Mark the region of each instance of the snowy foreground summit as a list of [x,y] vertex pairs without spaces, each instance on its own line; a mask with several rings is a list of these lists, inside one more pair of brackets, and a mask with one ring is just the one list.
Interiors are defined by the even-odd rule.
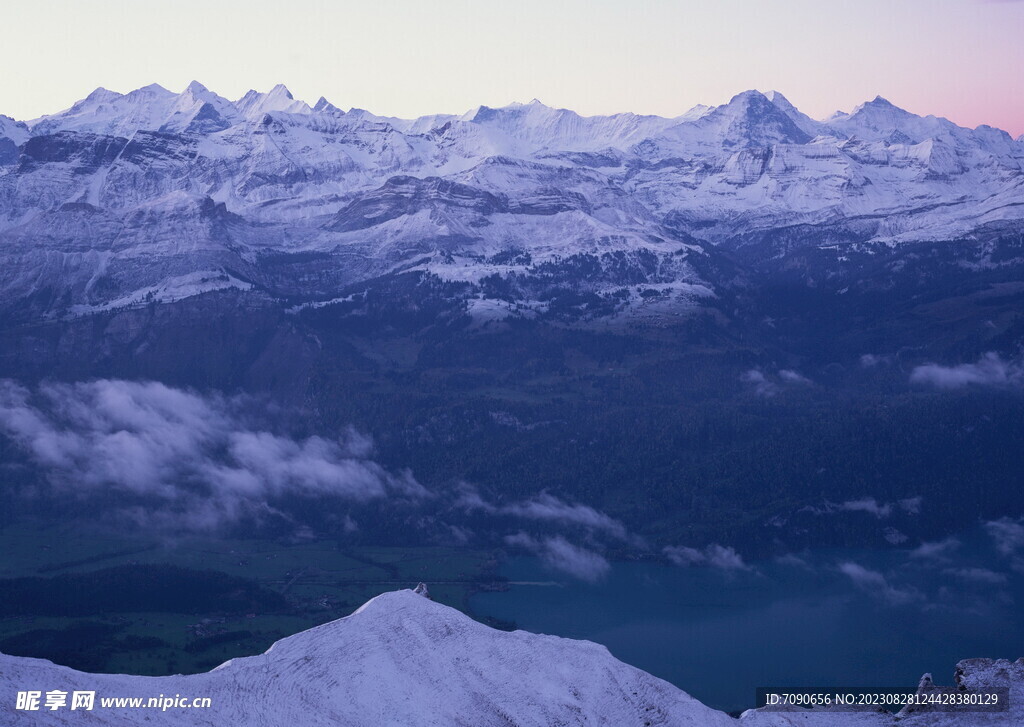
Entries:
[[[775,727],[785,725],[1018,725],[1024,723],[1024,711],[1018,701],[1024,693],[1024,662],[970,660],[959,664],[959,679],[970,686],[1010,686],[1012,711],[1004,714],[978,715],[918,714],[899,717],[878,713],[819,714],[748,711],[739,721],[707,707],[670,684],[615,659],[604,647],[588,642],[517,631],[510,633],[491,629],[412,590],[379,595],[350,616],[279,641],[264,654],[232,660],[208,673],[186,676],[150,677],[83,673],[42,660],[0,655],[0,682],[4,696],[0,711],[0,723],[12,727],[23,725],[216,725],[220,727],[263,725],[355,727],[375,725],[416,726],[605,725],[620,727],[647,725]],[[28,711],[14,709],[16,692],[27,690],[96,691],[96,703],[92,711],[67,709]],[[102,697],[161,697],[211,698],[210,709],[137,709],[100,706]]]

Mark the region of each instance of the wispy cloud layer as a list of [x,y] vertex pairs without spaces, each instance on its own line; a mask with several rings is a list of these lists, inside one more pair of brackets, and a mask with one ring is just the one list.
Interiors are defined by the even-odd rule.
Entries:
[[997,520],[985,523],[985,529],[991,539],[996,551],[1002,556],[1008,560],[1012,568],[1019,572],[1024,572],[1024,523],[1024,518],[1016,519],[1004,517]]
[[815,515],[827,515],[845,512],[861,512],[869,514],[879,519],[888,518],[897,512],[901,511],[909,515],[915,515],[919,513],[922,502],[922,496],[911,497],[894,502],[880,502],[872,497],[866,497],[835,503],[827,501],[822,506],[809,506],[802,508],[801,512],[809,512]]
[[925,542],[916,548],[910,551],[909,557],[918,560],[935,560],[939,561],[946,560],[962,546],[960,540],[954,537],[949,537],[939,541],[929,542]]
[[779,370],[775,375],[767,374],[759,369],[751,369],[740,375],[740,380],[750,386],[756,395],[764,397],[772,397],[782,392],[785,387],[799,387],[813,384],[812,380],[794,370],[788,369]]
[[869,595],[890,605],[898,606],[911,604],[922,599],[921,593],[910,587],[893,587],[882,573],[872,570],[853,562],[844,562],[839,565],[839,571],[848,577],[854,585]]
[[873,368],[891,363],[892,359],[891,356],[866,353],[860,357],[859,361],[862,368]]
[[523,548],[535,554],[550,567],[588,582],[597,582],[607,575],[611,567],[608,561],[598,553],[570,542],[561,536],[537,538],[524,532],[519,532],[505,538],[506,545]]
[[176,389],[160,383],[104,380],[84,383],[45,383],[34,392],[11,381],[0,382],[0,430],[25,449],[53,489],[81,496],[90,493],[158,501],[164,505],[163,513],[175,512],[180,525],[207,529],[267,510],[270,502],[285,495],[334,497],[359,503],[387,497],[422,498],[428,493],[408,472],[391,473],[369,458],[373,446],[367,438],[349,430],[332,439],[316,436],[296,439],[250,426],[240,411],[239,400]]
[[577,526],[622,540],[627,540],[629,535],[625,526],[617,520],[589,506],[577,503],[569,503],[549,493],[543,492],[533,498],[506,504],[495,504],[487,500],[474,488],[464,484],[461,494],[456,501],[456,505],[467,511],[476,511],[488,514],[528,520],[547,522],[553,524]]
[[[553,568],[586,581],[600,580],[611,566],[596,549],[610,541],[643,545],[621,522],[588,505],[566,501],[547,492],[509,503],[494,504],[469,485],[430,492],[407,471],[393,471],[373,461],[373,440],[349,428],[332,437],[318,435],[298,437],[255,424],[253,400],[179,389],[159,383],[107,380],[79,383],[44,383],[32,390],[9,380],[0,381],[0,432],[19,445],[41,476],[42,494],[88,501],[144,526],[178,530],[215,531],[231,525],[275,516],[309,534],[307,502],[345,533],[360,529],[351,515],[358,506],[380,503],[414,515],[409,527],[422,527],[426,537],[441,537],[464,545],[478,536],[460,520],[469,515],[482,515],[490,543],[514,526],[506,544],[525,548]],[[334,501],[337,509],[320,510],[320,500]],[[447,522],[442,513],[459,513],[459,521]]]
[[702,566],[725,570],[749,570],[750,566],[746,564],[738,552],[733,547],[711,544],[702,549],[698,549],[685,546],[667,546],[663,550],[666,556],[675,564],[681,566]]
[[1008,581],[1008,577],[1004,574],[995,572],[986,568],[974,567],[966,567],[964,568],[958,568],[946,569],[945,573],[966,582],[987,585],[1003,585]]
[[1024,365],[1021,361],[1005,360],[997,353],[990,352],[983,355],[977,362],[948,366],[930,363],[915,367],[910,376],[910,383],[929,386],[941,389],[956,389],[968,386],[1003,387],[1024,387]]

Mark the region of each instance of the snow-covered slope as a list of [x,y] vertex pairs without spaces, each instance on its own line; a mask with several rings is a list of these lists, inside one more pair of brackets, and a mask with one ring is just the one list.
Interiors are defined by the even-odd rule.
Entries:
[[399,727],[602,725],[613,727],[660,725],[679,727],[724,727],[735,722],[722,713],[713,711],[667,683],[615,660],[605,648],[591,643],[519,632],[507,633],[478,624],[456,611],[408,590],[385,594],[368,602],[353,615],[277,642],[264,655],[235,659],[206,674],[165,677],[84,674],[40,660],[0,656],[0,678],[5,696],[29,689],[93,690],[98,697],[173,695],[211,698],[211,709],[176,710],[96,708],[91,712],[60,710],[42,713],[13,710],[13,699],[4,699],[0,707],[3,725],[140,725],[216,725],[220,727],[247,727],[251,725],[358,727],[393,725]]
[[[777,92],[746,91],[717,108],[699,107],[675,119],[627,114],[587,117],[536,102],[404,120],[339,108],[323,99],[311,107],[280,85],[265,93],[251,91],[233,103],[194,81],[178,95],[154,84],[123,94],[100,88],[65,111],[24,123],[0,119],[0,306],[30,301],[34,311],[50,315],[105,306],[185,274],[222,269],[289,298],[327,299],[362,281],[413,268],[464,283],[496,274],[520,289],[573,267],[597,272],[582,283],[588,294],[633,296],[643,284],[697,286],[715,295],[722,284],[706,272],[717,266],[715,247],[735,247],[788,228],[809,230],[803,244],[974,240],[1024,226],[1024,143],[994,128],[963,129],[945,119],[913,115],[880,98],[824,121],[811,120]],[[292,275],[265,262],[322,255],[323,275]],[[219,223],[199,222],[198,210],[217,210]],[[692,296],[675,301],[683,308],[695,306]],[[494,258],[520,261],[494,268]]]
[[[518,631],[510,633],[491,629],[425,597],[423,587],[375,597],[352,615],[277,642],[263,655],[234,659],[207,673],[187,676],[149,677],[82,673],[41,660],[0,655],[0,691],[9,696],[0,705],[4,725],[170,725],[216,725],[220,727],[246,727],[250,725],[450,727],[456,725],[483,727],[578,725],[693,727],[873,726],[886,727],[897,724],[891,715],[875,713],[811,714],[804,712],[749,711],[739,721],[705,706],[672,685],[614,659],[604,647],[592,643]],[[1024,688],[1024,664],[973,660],[960,664],[960,679],[971,687],[1010,686],[1012,700],[1019,699]],[[18,711],[13,695],[26,690],[93,691],[96,695],[94,710]],[[1021,724],[1022,708],[1018,705],[1004,715],[904,715],[899,723],[913,727]],[[210,698],[210,708],[168,709],[102,706],[103,698],[162,697]]]

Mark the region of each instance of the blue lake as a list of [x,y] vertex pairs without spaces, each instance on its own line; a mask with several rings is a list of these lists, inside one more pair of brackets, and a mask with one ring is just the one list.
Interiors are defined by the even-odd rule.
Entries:
[[951,683],[956,661],[970,657],[1016,658],[1024,654],[1024,615],[1018,605],[1023,597],[1021,577],[983,548],[930,558],[911,557],[908,552],[815,552],[793,560],[752,563],[749,571],[686,568],[647,562],[614,562],[608,575],[598,583],[585,583],[559,574],[534,557],[511,558],[500,569],[511,582],[509,591],[474,594],[470,604],[475,613],[514,622],[520,629],[600,642],[618,658],[677,685],[711,706],[730,711],[752,707],[757,686],[820,687],[915,687],[922,673],[932,672],[939,683]]

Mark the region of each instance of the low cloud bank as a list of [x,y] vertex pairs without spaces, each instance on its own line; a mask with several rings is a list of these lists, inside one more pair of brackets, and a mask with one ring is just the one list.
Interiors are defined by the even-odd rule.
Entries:
[[987,585],[1002,585],[1007,583],[1008,577],[1004,574],[995,572],[986,568],[976,567],[959,568],[947,569],[945,573],[966,582]]
[[895,502],[880,502],[875,498],[867,497],[836,503],[827,501],[821,506],[809,506],[802,508],[801,512],[809,512],[815,515],[827,515],[845,512],[861,512],[869,514],[879,519],[885,519],[890,517],[895,513],[901,511],[909,515],[915,515],[919,514],[923,498],[917,495],[916,497],[902,499]]
[[890,364],[893,361],[891,356],[866,353],[859,358],[860,367],[868,369]]
[[702,549],[698,549],[685,546],[668,546],[663,549],[664,554],[675,564],[683,567],[697,566],[709,567],[723,570],[750,570],[750,566],[746,564],[738,552],[733,547],[711,544]]
[[792,369],[784,369],[777,371],[775,375],[765,373],[759,369],[751,369],[740,375],[740,380],[750,386],[756,395],[763,397],[772,397],[782,392],[784,388],[808,386],[813,384],[812,380]]
[[783,382],[791,384],[801,384],[806,385],[812,383],[810,379],[793,370],[783,369],[778,372],[778,376]]
[[[413,500],[426,497],[428,493],[408,472],[392,473],[370,459],[372,444],[368,438],[348,429],[334,439],[317,436],[295,439],[248,425],[239,399],[205,395],[152,382],[101,380],[82,383],[44,383],[34,392],[11,381],[0,381],[0,431],[23,447],[55,492],[77,496],[102,495],[136,502],[156,500],[163,506],[151,515],[192,529],[209,529],[272,510],[269,502],[288,495],[330,497],[353,502],[365,502],[391,497]],[[136,506],[135,513],[145,518],[147,509]]]
[[233,525],[266,522],[272,517],[296,530],[297,537],[316,537],[307,519],[314,510],[344,534],[362,529],[351,516],[359,506],[397,514],[406,527],[421,530],[422,537],[466,544],[478,538],[464,522],[446,522],[443,512],[482,516],[486,543],[512,530],[504,542],[530,551],[554,569],[586,581],[600,580],[611,567],[598,550],[611,541],[643,547],[643,540],[630,534],[623,523],[585,504],[566,501],[546,492],[512,503],[494,504],[469,485],[430,492],[408,471],[393,471],[373,461],[373,440],[347,427],[335,436],[290,436],[256,423],[260,408],[252,398],[205,394],[152,382],[109,380],[74,383],[44,383],[33,389],[0,379],[0,433],[18,445],[40,476],[36,496],[74,499],[104,509],[121,522],[168,531],[217,531]]
[[940,541],[929,542],[925,542],[916,548],[910,551],[909,557],[918,560],[946,560],[961,547],[961,540],[951,536]]
[[839,565],[839,571],[848,577],[855,586],[872,597],[894,606],[908,605],[922,600],[922,594],[911,587],[901,588],[892,586],[882,573],[872,570],[853,562],[844,562]]
[[990,352],[983,355],[977,362],[948,366],[930,363],[915,367],[910,374],[910,383],[948,390],[972,386],[995,387],[1024,387],[1024,364],[1020,361],[1006,361],[998,353]]
[[619,521],[589,506],[577,503],[569,503],[549,493],[545,492],[526,500],[505,504],[495,504],[487,500],[474,488],[464,484],[455,505],[468,512],[481,512],[485,514],[564,525],[577,526],[621,540],[630,540],[626,527]]
[[1008,560],[1011,568],[1020,573],[1024,573],[1024,518],[1016,519],[1004,517],[998,520],[986,522],[984,526],[998,554],[1002,556]]
[[537,538],[524,532],[520,532],[504,538],[508,546],[523,548],[536,555],[551,568],[588,582],[597,582],[607,575],[611,567],[607,559],[595,551],[573,544],[561,536]]

